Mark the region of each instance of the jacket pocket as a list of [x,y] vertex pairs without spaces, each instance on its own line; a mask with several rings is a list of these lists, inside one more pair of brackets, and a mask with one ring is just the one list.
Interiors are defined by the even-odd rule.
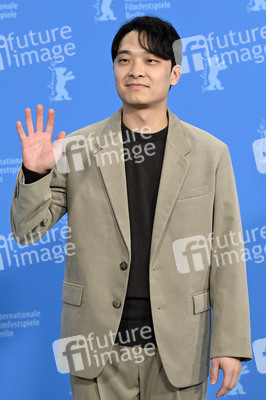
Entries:
[[82,299],[83,290],[83,286],[65,281],[63,281],[62,300],[63,302],[74,305],[79,306],[80,306]]
[[177,198],[177,201],[189,198],[197,197],[209,193],[209,189],[208,185],[204,185],[199,187],[187,189],[181,190]]
[[206,289],[206,290],[196,293],[192,296],[193,300],[193,308],[194,314],[197,314],[208,310],[211,308],[210,299],[210,289]]

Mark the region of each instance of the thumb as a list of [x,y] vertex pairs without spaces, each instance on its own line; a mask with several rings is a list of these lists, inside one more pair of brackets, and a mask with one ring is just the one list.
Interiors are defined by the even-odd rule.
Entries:
[[212,384],[216,384],[217,380],[218,380],[219,368],[219,362],[217,360],[213,360],[212,358],[210,377],[210,383]]
[[56,162],[57,162],[61,155],[62,150],[64,143],[64,141],[66,133],[63,131],[57,135],[53,150],[54,150],[54,153]]
[[60,139],[64,139],[64,138],[66,134],[64,131],[61,131],[57,136],[56,141]]

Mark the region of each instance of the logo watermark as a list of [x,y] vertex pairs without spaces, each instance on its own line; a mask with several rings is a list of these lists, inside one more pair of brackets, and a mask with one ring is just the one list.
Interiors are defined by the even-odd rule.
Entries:
[[260,374],[266,374],[266,338],[262,338],[254,341],[252,347],[253,347],[254,357],[257,369]]
[[250,12],[254,12],[266,10],[266,0],[250,0],[247,6],[247,11]]
[[171,2],[166,0],[162,1],[156,1],[144,0],[140,1],[130,0],[125,0],[125,16],[127,20],[135,17],[144,16],[149,12],[156,12],[159,10],[170,9],[171,7]]
[[246,230],[243,235],[242,231],[236,232],[230,231],[222,236],[215,236],[212,231],[207,237],[203,235],[197,235],[175,240],[172,245],[177,271],[182,274],[192,273],[191,272],[203,270],[211,265],[218,267],[224,266],[235,265],[242,261],[253,261],[256,263],[261,263],[265,261],[266,257],[266,244],[257,243],[258,239],[256,232],[259,232],[259,239],[266,239],[266,226],[259,228],[252,228],[250,231]]
[[[146,157],[155,156],[155,144],[147,140],[152,136],[146,133],[151,131],[151,127],[145,126],[137,134],[146,139],[142,141],[137,140],[134,130],[130,136],[127,131],[125,138],[110,130],[108,134],[102,135],[100,142],[99,137],[93,137],[96,133],[90,132],[87,136],[81,135],[77,135],[63,138],[58,140],[58,147],[54,149],[57,169],[61,173],[67,173],[80,171],[84,171],[92,162],[92,156],[95,159],[97,166],[123,162],[130,160],[136,163],[140,163],[144,161]],[[119,150],[114,148],[116,146],[128,143],[134,143],[131,147],[119,146]],[[59,158],[58,156],[58,148],[62,149]],[[108,149],[111,145],[112,150]],[[103,150],[98,153],[99,149]]]
[[[65,260],[65,256],[71,256],[75,254],[75,246],[73,242],[69,241],[65,244],[65,239],[71,239],[71,228],[65,225],[60,228],[55,227],[46,232],[46,233],[42,238],[40,233],[38,234],[39,240],[32,243],[33,235],[31,231],[27,236],[24,236],[23,244],[18,243],[21,238],[14,239],[13,233],[11,232],[6,236],[0,234],[0,271],[4,271],[13,266],[19,267],[23,267],[27,265],[33,265],[44,262],[53,261],[56,263],[61,263]],[[24,246],[31,244],[30,249]]]
[[[128,346],[126,345],[135,341],[136,341],[136,328],[126,331],[126,340],[120,337],[120,340],[123,346],[119,345],[115,342],[115,338],[122,334],[119,331],[118,333],[110,331],[102,337],[97,336],[94,332],[90,332],[86,338],[82,335],[78,335],[71,337],[57,340],[53,342],[53,350],[56,362],[57,368],[60,373],[67,373],[71,371],[81,371],[91,366],[93,361],[98,367],[103,366],[107,363],[105,362],[113,363],[114,358],[117,363],[121,361],[133,360],[137,363],[144,361],[146,355],[150,356],[155,354],[156,348],[152,342],[146,342],[142,348],[140,345]],[[144,326],[139,329],[138,335],[147,341],[152,337],[150,326]],[[103,350],[112,347],[108,352]]]
[[40,327],[40,320],[41,312],[38,310],[31,311],[21,311],[13,313],[0,314],[0,338],[15,337],[15,329],[20,328],[24,329],[32,327]]
[[93,5],[94,8],[96,8],[96,13],[94,17],[95,22],[109,21],[109,20],[113,21],[118,19],[117,18],[114,14],[114,12],[112,8],[111,7],[113,0],[96,0],[96,1]]
[[204,80],[202,88],[202,92],[213,90],[222,90],[223,86],[217,76],[220,71],[227,69],[232,65],[236,63],[249,62],[253,62],[257,64],[261,63],[265,61],[266,49],[265,43],[266,35],[266,26],[247,29],[244,31],[236,31],[230,30],[223,34],[215,35],[215,32],[211,32],[206,35],[201,34],[177,40],[173,44],[173,53],[177,59],[178,40],[182,40],[183,50],[183,59],[181,65],[183,74],[198,72],[201,71],[200,75]]
[[4,183],[4,179],[3,175],[12,174],[17,174],[20,168],[22,162],[22,158],[16,158],[9,157],[1,159],[0,160],[0,183]]
[[257,130],[258,131],[260,135],[260,139],[255,140],[252,145],[255,160],[257,169],[259,173],[265,174],[266,172],[266,128],[265,121],[263,118]]
[[12,19],[16,19],[18,14],[17,11],[18,7],[18,3],[16,3],[12,1],[12,2],[0,4],[0,21],[3,21],[7,19],[12,20]]
[[74,77],[72,70],[67,72],[67,68],[65,67],[56,67],[56,64],[52,61],[49,67],[48,67],[51,72],[51,79],[50,84],[46,86],[50,89],[49,101],[51,104],[51,102],[67,100],[67,101],[72,100],[66,88],[65,87],[67,82],[76,78]]
[[[0,34],[0,71],[13,66],[18,68],[49,61],[53,61],[57,64],[62,63],[66,57],[70,57],[76,54],[75,44],[68,40],[72,38],[72,31],[70,26],[64,26],[60,28],[56,27],[51,29],[46,29],[44,33],[40,31],[35,32],[30,29],[27,33],[20,35],[15,35],[15,32],[8,33],[7,36]],[[63,42],[63,44],[54,44],[62,40],[68,42]]]

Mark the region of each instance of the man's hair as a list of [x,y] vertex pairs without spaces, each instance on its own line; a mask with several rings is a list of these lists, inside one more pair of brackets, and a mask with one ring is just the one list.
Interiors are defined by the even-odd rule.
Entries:
[[[172,67],[177,64],[181,65],[182,57],[182,51],[180,46],[179,52],[175,55],[172,47],[174,42],[181,39],[174,27],[168,21],[152,16],[144,16],[142,17],[136,17],[122,26],[120,28],[113,39],[111,51],[113,61],[115,60],[121,40],[126,34],[134,30],[138,32],[138,40],[141,47],[155,55],[164,59],[172,61]],[[140,40],[142,32],[146,32],[147,43],[148,47],[145,46],[145,42]]]
[[[140,46],[144,49],[157,56],[166,60],[171,60],[172,65],[171,70],[174,65],[181,65],[182,59],[182,44],[180,36],[170,22],[153,16],[143,16],[141,17],[136,17],[120,27],[113,40],[111,50],[112,60],[114,61],[117,55],[119,45],[123,37],[128,33],[134,30],[138,32],[138,39]],[[177,40],[178,46],[175,46],[175,53],[173,50],[173,43]],[[146,39],[148,48],[145,45],[145,39]],[[146,33],[146,35],[142,37],[142,33]]]

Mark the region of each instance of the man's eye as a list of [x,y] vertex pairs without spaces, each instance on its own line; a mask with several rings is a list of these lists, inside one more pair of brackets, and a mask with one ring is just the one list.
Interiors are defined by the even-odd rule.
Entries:
[[126,59],[121,59],[120,58],[119,63],[123,61],[129,61]]
[[153,59],[148,59],[148,61],[153,61],[157,62],[157,60]]

